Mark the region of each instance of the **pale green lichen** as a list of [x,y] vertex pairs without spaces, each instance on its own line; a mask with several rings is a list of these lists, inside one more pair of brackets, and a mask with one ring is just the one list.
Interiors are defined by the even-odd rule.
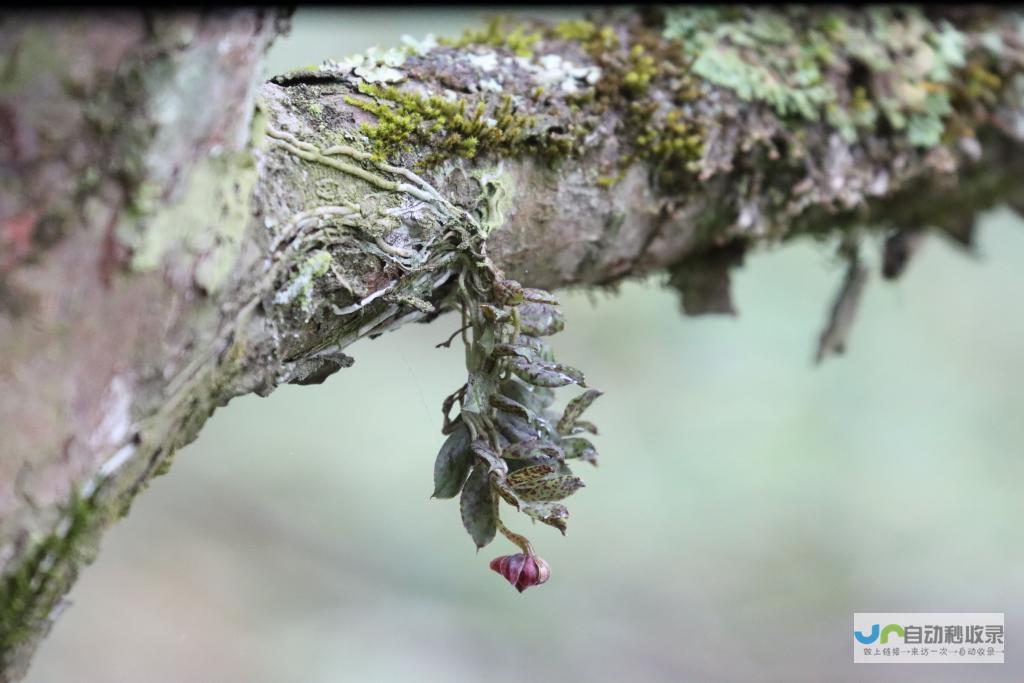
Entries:
[[[839,8],[821,14],[802,8],[773,9],[722,8],[672,8],[666,11],[664,36],[677,41],[693,59],[693,72],[718,86],[734,91],[743,100],[766,102],[782,117],[798,117],[811,121],[827,120],[849,141],[855,140],[858,130],[873,129],[881,115],[895,131],[903,131],[910,145],[928,148],[940,142],[952,113],[950,86],[954,71],[966,65],[965,37],[947,22],[936,25],[915,8],[873,8],[861,17]],[[849,91],[843,76],[831,67],[854,59],[872,72],[884,76],[887,87],[877,92]],[[865,78],[866,87],[874,81]]]
[[302,309],[308,316],[312,311],[312,298],[314,281],[329,272],[332,261],[330,253],[324,250],[315,250],[299,265],[298,272],[285,288],[279,291],[275,296],[274,303],[287,305],[297,301]]
[[[253,158],[249,153],[242,152],[211,157],[203,161],[193,171],[183,194],[177,201],[155,214],[144,227],[137,227],[147,216],[122,222],[118,229],[120,239],[132,249],[131,267],[139,272],[155,269],[167,259],[193,264],[195,283],[209,293],[217,291],[227,279],[238,256],[251,213],[249,203],[257,175]],[[144,215],[155,208],[155,199],[148,199],[143,187],[136,200],[136,206],[142,206]]]
[[485,236],[494,230],[503,226],[514,205],[515,195],[515,180],[512,174],[505,170],[504,165],[472,171],[472,175],[478,182],[483,192],[485,211],[485,215],[481,223],[481,228]]

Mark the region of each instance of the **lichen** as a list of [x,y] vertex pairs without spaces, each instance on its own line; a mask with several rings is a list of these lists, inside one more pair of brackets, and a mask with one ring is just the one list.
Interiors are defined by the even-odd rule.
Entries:
[[[693,59],[693,72],[717,86],[731,90],[742,99],[769,104],[780,117],[824,121],[836,128],[847,142],[855,141],[860,131],[874,132],[880,119],[905,136],[909,145],[926,148],[938,145],[954,113],[950,85],[955,71],[966,65],[965,36],[948,23],[932,23],[918,9],[875,7],[859,16],[843,8],[813,13],[805,8],[676,8],[666,10],[664,36],[679,43]],[[850,87],[848,69],[851,64],[864,71]]]
[[315,280],[328,273],[332,260],[330,253],[324,250],[317,250],[308,255],[299,266],[297,274],[288,284],[275,295],[274,303],[288,305],[297,301],[304,312],[308,315],[312,313],[312,295]]
[[[257,175],[252,155],[243,152],[210,157],[194,169],[183,194],[179,199],[155,214],[144,228],[140,228],[135,216],[128,217],[119,227],[120,240],[132,249],[131,267],[137,271],[153,270],[169,259],[193,268],[195,284],[208,293],[216,292],[226,281],[238,256],[251,213],[249,203]],[[154,198],[136,202],[137,210],[144,215],[155,210],[158,201]]]

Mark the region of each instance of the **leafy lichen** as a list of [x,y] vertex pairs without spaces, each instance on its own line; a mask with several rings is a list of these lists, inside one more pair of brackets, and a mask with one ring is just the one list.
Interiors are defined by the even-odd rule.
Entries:
[[[874,131],[880,119],[905,136],[910,145],[928,148],[939,143],[955,109],[951,106],[951,83],[954,71],[966,65],[964,36],[947,22],[932,23],[917,9],[876,7],[859,16],[842,8],[813,13],[806,8],[732,8],[673,8],[666,11],[664,36],[678,42],[694,59],[693,72],[712,83],[735,92],[742,99],[769,104],[782,118],[798,117],[810,121],[826,121],[837,129],[848,142],[856,140],[859,131]],[[851,87],[847,70],[851,63],[865,71]]]

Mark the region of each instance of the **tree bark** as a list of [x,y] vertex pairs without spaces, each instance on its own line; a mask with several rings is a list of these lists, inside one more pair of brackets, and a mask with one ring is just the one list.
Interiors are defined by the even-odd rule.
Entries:
[[[315,383],[352,362],[343,350],[354,341],[451,310],[458,274],[482,260],[528,287],[603,286],[668,267],[688,312],[730,312],[727,274],[748,247],[802,236],[836,240],[851,258],[864,225],[914,232],[934,228],[968,244],[975,213],[1000,202],[1022,203],[1020,143],[1024,134],[1024,37],[1012,12],[944,8],[923,13],[907,10],[690,10],[620,14],[593,22],[491,26],[450,45],[422,44],[256,82],[259,58],[286,21],[276,12],[92,15],[68,19],[21,16],[0,22],[0,173],[0,431],[4,438],[0,469],[0,680],[19,678],[82,565],[93,557],[100,533],[195,434],[216,407],[243,393],[267,394],[281,383]],[[827,346],[841,349],[848,318],[831,323]]]

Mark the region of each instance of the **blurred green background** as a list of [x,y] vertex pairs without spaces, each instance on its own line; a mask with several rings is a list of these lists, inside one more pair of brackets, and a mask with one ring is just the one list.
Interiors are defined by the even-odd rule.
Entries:
[[[434,349],[457,325],[451,316],[354,345],[355,366],[314,387],[282,387],[269,398],[243,397],[216,413],[200,436],[106,536],[98,562],[84,571],[66,611],[36,656],[29,683],[440,681],[1020,681],[1024,676],[1024,553],[1019,522],[1024,511],[1024,348],[1024,224],[1001,209],[984,217],[977,259],[933,238],[897,284],[872,276],[847,355],[812,369],[813,347],[843,273],[826,245],[798,244],[752,256],[733,282],[739,318],[684,318],[660,279],[626,285],[618,297],[565,294],[566,331],[551,339],[560,357],[586,371],[590,384],[608,392],[588,413],[601,428],[602,467],[581,469],[589,486],[572,498],[569,536],[509,515],[513,529],[526,530],[554,570],[549,584],[520,595],[486,567],[491,558],[515,550],[500,538],[478,555],[462,529],[456,501],[429,501],[433,458],[440,444],[440,401],[463,381],[462,352]],[[853,611],[1006,612],[1008,640],[1006,665],[854,667],[849,637]],[[269,74],[425,34],[454,35],[481,20],[478,9],[302,10],[268,59]],[[578,15],[581,9],[535,11],[555,17]]]

